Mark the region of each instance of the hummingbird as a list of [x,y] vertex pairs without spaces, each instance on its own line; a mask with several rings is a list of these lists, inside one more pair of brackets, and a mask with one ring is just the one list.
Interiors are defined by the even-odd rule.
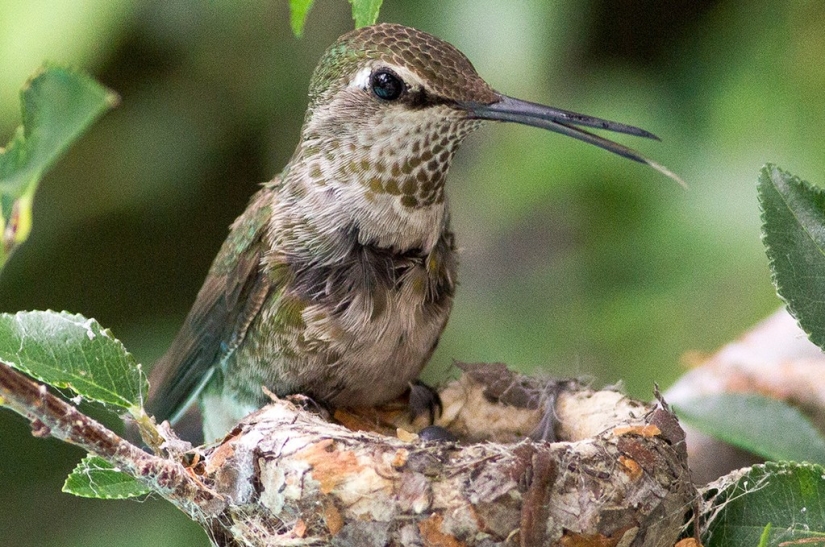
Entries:
[[152,371],[148,410],[159,422],[167,419],[174,424],[197,400],[207,442],[222,437],[243,417],[267,403],[265,389],[279,396],[299,394],[332,407],[376,406],[397,398],[409,390],[435,349],[450,314],[456,289],[457,249],[450,223],[445,183],[451,162],[463,139],[487,121],[513,122],[561,133],[653,167],[678,180],[675,175],[631,149],[580,128],[588,127],[659,140],[654,134],[632,126],[516,99],[495,91],[480,77],[467,57],[450,44],[424,32],[401,25],[384,23],[360,28],[343,35],[326,50],[310,80],[307,108],[297,147],[282,172],[263,185],[233,224],[179,333]]

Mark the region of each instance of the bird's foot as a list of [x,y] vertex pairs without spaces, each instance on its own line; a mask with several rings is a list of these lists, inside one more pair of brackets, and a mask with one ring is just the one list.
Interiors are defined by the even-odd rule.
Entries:
[[441,415],[443,408],[440,396],[436,390],[419,380],[416,380],[410,383],[408,401],[408,405],[411,422],[414,424],[421,424],[422,427],[427,426],[434,425],[437,418]]
[[334,412],[334,408],[322,402],[316,400],[309,396],[302,394],[293,394],[285,396],[286,399],[300,408],[308,412],[318,415],[324,419],[329,421],[332,417]]

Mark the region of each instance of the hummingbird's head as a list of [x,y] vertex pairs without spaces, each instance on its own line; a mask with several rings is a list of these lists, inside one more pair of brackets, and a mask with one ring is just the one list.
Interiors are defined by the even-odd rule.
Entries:
[[453,46],[426,33],[396,24],[380,24],[355,30],[343,36],[326,51],[311,80],[309,94],[310,102],[302,136],[303,144],[310,152],[323,150],[328,157],[317,162],[315,173],[325,180],[335,177],[367,186],[370,198],[385,194],[395,196],[400,207],[419,208],[443,202],[443,183],[454,153],[464,137],[482,123],[459,105],[464,103],[489,104],[496,101],[498,96],[478,74],[468,59]]

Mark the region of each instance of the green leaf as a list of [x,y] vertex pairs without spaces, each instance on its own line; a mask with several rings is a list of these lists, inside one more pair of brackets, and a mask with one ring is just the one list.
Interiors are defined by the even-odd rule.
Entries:
[[769,523],[765,525],[765,526],[760,537],[758,547],[768,547],[769,545],[770,533],[773,526]]
[[[782,462],[755,466],[725,486],[710,500],[704,514],[708,525],[702,539],[704,547],[752,547],[758,545],[777,546],[811,538],[819,538],[819,542],[810,544],[818,545],[825,540],[825,469],[819,465]],[[722,478],[713,486],[720,486]]]
[[61,491],[81,497],[104,499],[122,499],[149,494],[152,490],[140,482],[133,476],[117,469],[107,461],[97,456],[87,455],[68,476]]
[[355,22],[355,27],[358,28],[374,24],[376,22],[381,5],[383,0],[349,0],[352,6],[352,15]]
[[33,311],[14,314],[0,314],[0,360],[37,379],[58,388],[69,388],[86,399],[125,408],[137,416],[142,409],[143,396],[148,392],[148,382],[140,367],[119,340],[115,339],[109,331],[104,329],[94,320],[65,312],[41,311]]
[[825,464],[825,440],[819,432],[798,409],[783,402],[756,394],[725,393],[697,397],[673,406],[680,419],[702,431],[726,442],[771,460],[783,460],[804,461]]
[[313,0],[289,0],[290,12],[290,21],[292,30],[296,37],[302,37],[303,31],[308,14],[313,4]]
[[768,163],[761,171],[758,186],[759,199],[762,210],[762,231],[774,283],[780,296],[786,303],[788,309],[812,341],[821,348],[825,348],[825,192],[809,183],[789,174]]
[[27,238],[31,228],[31,211],[33,196],[40,179],[46,171],[87,128],[97,118],[117,103],[117,96],[87,76],[65,68],[46,65],[31,79],[21,92],[22,126],[18,128],[6,149],[0,149],[0,237],[0,269],[11,252]]

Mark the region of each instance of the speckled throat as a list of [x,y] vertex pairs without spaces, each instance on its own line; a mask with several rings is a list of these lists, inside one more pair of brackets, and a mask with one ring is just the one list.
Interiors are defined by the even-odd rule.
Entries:
[[398,204],[406,208],[427,207],[444,201],[444,185],[448,169],[458,146],[465,137],[480,125],[479,121],[457,118],[451,123],[444,123],[451,115],[448,107],[441,105],[426,117],[441,118],[437,121],[421,120],[422,114],[406,111],[375,113],[371,119],[359,120],[365,127],[341,127],[338,133],[332,135],[310,127],[305,131],[294,170],[301,170],[310,184],[322,187],[330,185],[339,186],[357,185],[363,188],[362,197],[373,204],[378,196],[384,194],[397,197]]
[[284,175],[283,184],[288,187],[303,215],[320,229],[344,226],[357,226],[362,236],[361,243],[401,249],[419,248],[427,252],[434,246],[446,223],[445,180],[453,157],[463,139],[483,122],[455,115],[447,105],[430,106],[427,113],[396,108],[367,112],[360,116],[331,119],[317,115],[304,126],[301,143]]

